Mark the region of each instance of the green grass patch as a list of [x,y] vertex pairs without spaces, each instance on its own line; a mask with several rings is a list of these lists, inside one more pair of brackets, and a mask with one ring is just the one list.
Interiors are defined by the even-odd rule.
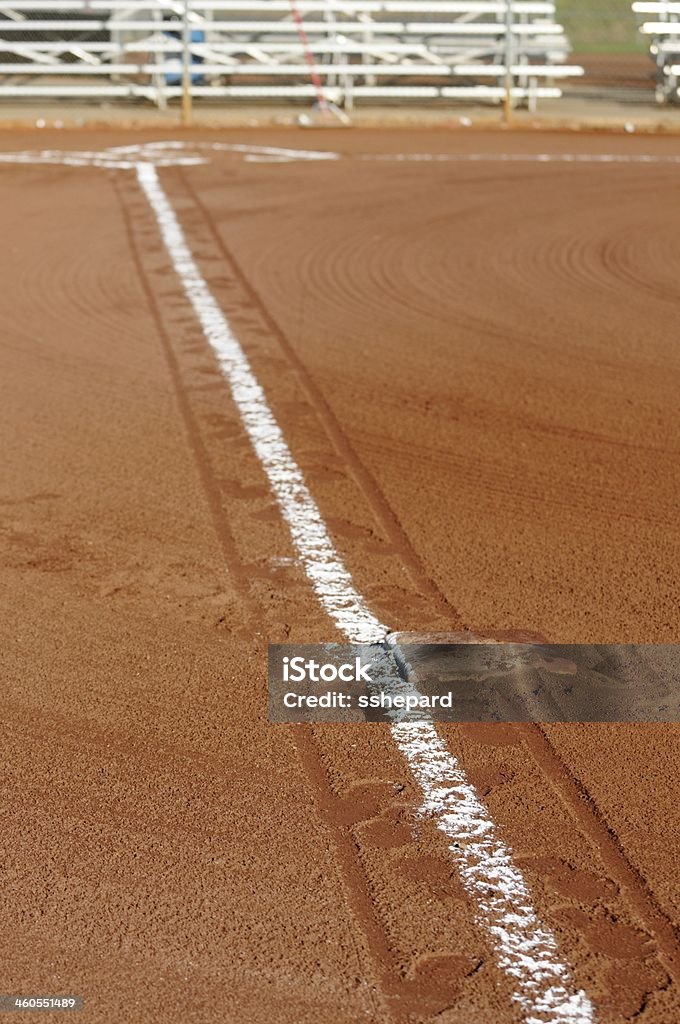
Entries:
[[579,53],[632,53],[641,52],[646,49],[645,40],[638,34],[638,23],[632,11],[630,0],[603,0],[594,4],[588,0],[557,0],[557,19],[563,24],[575,51]]

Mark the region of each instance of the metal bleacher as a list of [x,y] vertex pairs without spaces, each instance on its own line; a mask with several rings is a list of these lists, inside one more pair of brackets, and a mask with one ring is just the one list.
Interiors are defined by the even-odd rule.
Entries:
[[[315,97],[309,64],[318,75],[329,100],[350,107],[357,101],[462,99],[499,102],[511,84],[513,102],[533,106],[538,99],[560,97],[559,81],[583,70],[566,63],[570,47],[561,25],[556,20],[554,3],[535,0],[466,0],[292,0],[191,0],[188,14],[192,95],[198,98],[291,100]],[[180,94],[183,0],[147,0],[143,5],[126,0],[7,0],[0,8],[0,100],[4,97],[144,98],[161,106]],[[305,27],[301,35],[295,7]],[[512,81],[506,80],[506,67],[511,69]]]
[[640,21],[640,31],[648,42],[650,55],[656,66],[656,98],[659,103],[677,102],[680,98],[680,2],[634,2],[632,6],[633,11]]

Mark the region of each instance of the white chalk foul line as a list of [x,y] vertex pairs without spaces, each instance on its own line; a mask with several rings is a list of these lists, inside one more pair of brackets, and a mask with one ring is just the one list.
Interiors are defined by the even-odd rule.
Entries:
[[591,164],[632,165],[639,164],[662,164],[675,165],[680,163],[680,156],[657,154],[549,154],[545,153],[525,154],[489,153],[451,154],[444,153],[438,154],[419,153],[415,154],[366,154],[358,157],[361,161],[376,162],[401,162],[490,163]]
[[[560,958],[554,934],[540,924],[525,881],[486,808],[431,722],[391,725],[391,733],[423,793],[422,811],[431,817],[450,843],[449,848],[458,862],[462,883],[475,905],[479,923],[486,929],[495,948],[497,962],[513,982],[513,997],[522,1010],[526,1024],[592,1024],[594,1010],[585,992],[575,989],[569,968]],[[231,394],[287,524],[298,554],[321,604],[343,634],[352,642],[375,642],[383,640],[388,630],[367,607],[334,545],[318,507],[276,421],[245,354],[200,271],[153,164],[140,161],[136,166],[138,181],[153,211],[169,257],[231,390]]]
[[[124,148],[99,151],[59,150],[22,151],[0,153],[0,163],[7,164],[36,165],[48,164],[75,167],[94,167],[112,169],[133,170],[139,157],[133,158],[139,152],[140,146],[129,148],[134,151],[132,155],[126,157]],[[193,165],[203,163],[204,159],[200,155],[183,151],[179,152],[173,148],[171,151],[159,150],[144,155],[145,159],[160,166],[179,165]]]
[[310,150],[236,143],[215,143],[174,141],[170,140],[115,147],[100,151],[56,150],[17,151],[0,153],[0,163],[11,164],[53,164],[76,167],[95,167],[112,169],[133,170],[139,162],[151,163],[157,166],[190,165],[205,163],[202,151],[221,152],[241,156],[245,162],[280,163],[339,160],[341,154],[330,151]]
[[424,796],[422,811],[431,817],[450,843],[449,849],[457,862],[462,884],[475,906],[477,920],[491,936],[498,964],[514,982],[513,1000],[521,1007],[525,1024],[592,1024],[595,1019],[594,1008],[585,992],[575,989],[569,968],[560,957],[556,940],[552,932],[541,924],[532,905],[530,892],[519,868],[513,864],[511,851],[500,836],[487,807],[481,801],[457,760],[448,750],[431,723],[414,723],[391,726],[391,732]]
[[344,155],[340,152],[329,150],[297,149],[287,147],[265,146],[246,143],[223,143],[195,141],[165,140],[110,148],[102,151],[56,150],[17,151],[0,153],[0,164],[54,164],[76,167],[93,167],[127,170],[135,169],[139,162],[150,163],[156,166],[193,165],[207,162],[204,153],[223,153],[241,157],[247,163],[274,163],[348,161],[395,163],[449,163],[453,164],[480,163],[595,164],[618,166],[634,164],[659,165],[672,165],[680,163],[680,156],[657,154],[533,154],[481,153],[459,154],[451,153],[377,154]]

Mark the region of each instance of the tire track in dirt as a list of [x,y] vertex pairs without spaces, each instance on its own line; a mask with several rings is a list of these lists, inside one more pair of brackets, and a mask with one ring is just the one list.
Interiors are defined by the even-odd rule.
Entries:
[[541,724],[519,724],[515,727],[551,785],[552,785],[609,872],[611,877],[625,889],[629,903],[645,928],[656,940],[666,967],[677,985],[680,985],[680,936],[678,928],[662,909],[639,872],[630,861],[616,833],[609,825],[584,783],[579,780],[553,746]]
[[224,514],[219,484],[214,475],[207,450],[183,380],[179,362],[145,269],[126,195],[128,184],[123,184],[120,175],[113,173],[110,178],[121,212],[130,249],[149,308],[154,320],[167,363],[179,409],[185,426],[187,441],[192,453],[207,500],[216,534],[221,546],[225,563],[241,598],[246,614],[242,629],[251,635],[258,620],[258,611],[252,597],[248,583],[248,574],[239,557],[232,531]]

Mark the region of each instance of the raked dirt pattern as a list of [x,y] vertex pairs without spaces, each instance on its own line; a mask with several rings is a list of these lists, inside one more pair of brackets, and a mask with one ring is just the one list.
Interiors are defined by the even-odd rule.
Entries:
[[425,737],[372,726],[292,728],[266,724],[266,642],[328,640],[363,627],[539,635],[561,642],[671,642],[677,640],[679,369],[674,323],[680,293],[677,194],[680,154],[673,140],[555,135],[281,131],[183,135],[167,147],[167,134],[18,133],[3,135],[0,172],[5,227],[0,251],[4,478],[2,489],[4,714],[3,865],[5,900],[3,992],[71,992],[85,996],[87,1021],[532,1022],[679,1020],[677,728],[668,726],[445,726]]

